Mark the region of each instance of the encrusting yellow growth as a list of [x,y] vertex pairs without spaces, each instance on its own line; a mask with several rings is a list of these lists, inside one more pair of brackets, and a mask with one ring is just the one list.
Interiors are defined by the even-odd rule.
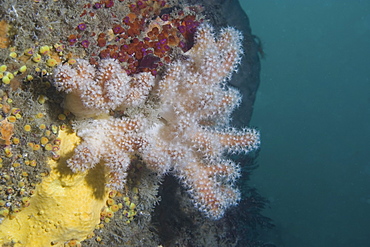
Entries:
[[73,149],[80,143],[80,138],[74,133],[66,131],[60,131],[59,136],[62,140],[59,153],[61,158],[57,161],[50,159],[48,162],[51,168],[50,175],[44,178],[41,184],[36,187],[35,193],[30,200],[30,206],[25,208],[20,212],[16,214],[14,218],[6,218],[0,226],[0,246],[9,243],[15,243],[15,246],[52,246],[64,246],[65,242],[73,239],[81,241],[85,239],[87,235],[93,231],[95,227],[100,221],[100,213],[108,197],[108,193],[104,188],[104,173],[102,170],[102,166],[84,173],[72,173],[66,165],[66,161],[72,154]]

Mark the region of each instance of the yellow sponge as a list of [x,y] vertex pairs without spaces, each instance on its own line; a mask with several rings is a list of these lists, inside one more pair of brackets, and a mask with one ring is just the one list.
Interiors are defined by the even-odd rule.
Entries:
[[93,230],[100,221],[100,213],[108,197],[108,195],[105,185],[104,166],[98,166],[90,171],[83,173],[73,173],[66,165],[66,161],[73,153],[73,149],[79,144],[80,140],[75,133],[66,131],[60,131],[58,136],[62,139],[59,153],[60,157],[58,163],[50,158],[49,163],[51,170],[50,175],[44,178],[41,184],[37,185],[35,193],[30,200],[30,206],[17,213],[13,219],[6,218],[0,226],[0,245],[12,242],[17,246],[64,246],[65,241],[74,240],[83,241]]

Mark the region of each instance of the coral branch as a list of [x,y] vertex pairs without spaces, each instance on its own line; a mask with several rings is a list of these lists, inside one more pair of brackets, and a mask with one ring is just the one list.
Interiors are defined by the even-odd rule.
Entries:
[[[225,209],[232,205],[234,205],[239,201],[240,197],[239,191],[228,184],[229,181],[234,181],[239,175],[239,168],[232,162],[228,161],[224,161],[224,163],[208,165],[196,162],[192,162],[187,164],[186,168],[182,169],[180,173],[183,173],[183,180],[186,186],[191,188],[191,194],[196,206],[201,210],[205,212],[208,217],[215,218],[219,218],[223,213]],[[218,181],[217,177],[223,177],[226,182]]]
[[118,63],[112,59],[108,59],[104,60],[97,70],[85,60],[77,59],[76,65],[71,66],[67,64],[58,67],[55,72],[55,86],[61,91],[68,93],[65,107],[79,117],[87,117],[100,115],[114,109],[137,106],[144,102],[154,84],[154,77],[149,73],[142,73],[134,77],[128,76]]

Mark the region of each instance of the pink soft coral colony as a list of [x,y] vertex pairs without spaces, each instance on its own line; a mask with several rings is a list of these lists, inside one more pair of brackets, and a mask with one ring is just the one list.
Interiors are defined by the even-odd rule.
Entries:
[[[141,72],[130,76],[114,59],[103,59],[98,67],[91,65],[85,60],[80,59],[73,65],[60,65],[55,72],[55,84],[58,89],[67,92],[65,106],[79,119],[73,127],[83,141],[75,150],[74,155],[67,161],[70,168],[75,172],[86,171],[102,161],[109,168],[110,174],[108,186],[118,190],[123,188],[131,159],[139,156],[151,170],[160,175],[170,172],[179,178],[187,189],[197,207],[210,218],[217,219],[222,216],[226,208],[237,203],[241,195],[234,183],[240,174],[239,166],[225,157],[227,153],[246,153],[260,147],[259,131],[246,128],[239,131],[229,126],[231,112],[241,101],[241,93],[225,84],[239,63],[242,52],[240,32],[232,28],[221,29],[219,37],[215,38],[213,29],[209,24],[203,23],[196,29],[195,42],[191,49],[181,54],[169,64],[165,65],[163,73],[155,76],[149,72]],[[120,117],[111,112],[122,113]]]

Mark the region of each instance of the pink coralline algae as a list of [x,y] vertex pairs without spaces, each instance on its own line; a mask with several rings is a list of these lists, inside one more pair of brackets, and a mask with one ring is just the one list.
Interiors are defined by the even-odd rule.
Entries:
[[[230,114],[241,101],[241,93],[225,84],[239,63],[242,51],[241,42],[241,34],[233,28],[224,28],[216,40],[212,27],[208,24],[202,24],[196,31],[194,44],[190,50],[179,55],[177,59],[165,66],[165,73],[155,76],[147,71],[129,76],[114,59],[103,59],[97,69],[85,60],[79,60],[73,65],[60,65],[55,72],[55,85],[58,89],[67,93],[65,107],[78,117],[73,127],[83,141],[75,150],[74,155],[67,161],[70,168],[75,172],[86,171],[102,161],[109,169],[109,186],[118,190],[123,188],[126,176],[132,157],[140,157],[149,168],[160,175],[171,173],[179,178],[188,191],[195,205],[210,218],[219,219],[228,207],[236,204],[240,198],[240,193],[234,184],[240,173],[239,166],[226,157],[225,153],[247,153],[258,148],[260,143],[259,131],[247,128],[240,130],[230,127]],[[120,117],[113,113],[122,113]]]

